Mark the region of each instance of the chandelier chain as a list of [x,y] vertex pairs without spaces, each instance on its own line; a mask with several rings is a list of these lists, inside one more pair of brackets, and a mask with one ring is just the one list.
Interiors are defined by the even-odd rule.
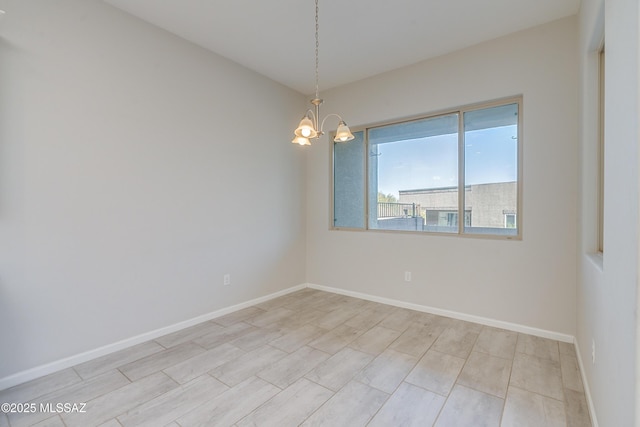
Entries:
[[315,84],[316,82],[315,89],[315,98],[318,99],[319,97],[319,37],[319,22],[318,17],[319,13],[318,0],[315,0]]
[[294,133],[295,136],[291,142],[301,145],[310,145],[310,139],[317,139],[324,135],[323,129],[326,119],[335,116],[340,120],[333,141],[336,142],[346,142],[354,139],[353,135],[344,121],[338,114],[330,114],[320,121],[320,105],[324,102],[319,97],[319,5],[318,7],[319,0],[315,0],[315,98],[310,101],[314,107],[307,110]]

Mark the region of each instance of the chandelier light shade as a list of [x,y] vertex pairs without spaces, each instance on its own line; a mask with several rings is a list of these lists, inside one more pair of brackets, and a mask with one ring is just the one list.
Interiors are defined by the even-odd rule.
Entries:
[[296,136],[292,141],[292,143],[295,143],[301,145],[311,145],[309,138],[304,137],[300,136]]
[[314,124],[310,118],[306,114],[301,121],[298,127],[294,132],[297,137],[312,138],[318,138],[318,133],[315,129]]
[[316,46],[315,51],[315,81],[316,85],[315,98],[310,101],[314,106],[314,109],[308,109],[305,113],[294,133],[295,137],[293,138],[292,143],[303,145],[311,145],[310,139],[318,139],[324,134],[323,129],[325,121],[328,117],[335,116],[338,118],[339,122],[334,142],[346,142],[354,139],[354,136],[345,122],[339,115],[333,113],[328,115],[319,123],[320,112],[319,109],[323,101],[319,96],[319,75],[318,71],[319,67],[319,24],[318,17],[319,13],[318,0],[315,0],[315,22],[316,26],[315,33]]
[[334,141],[339,142],[345,142],[354,139],[354,135],[351,133],[349,128],[344,121],[341,120],[339,123]]

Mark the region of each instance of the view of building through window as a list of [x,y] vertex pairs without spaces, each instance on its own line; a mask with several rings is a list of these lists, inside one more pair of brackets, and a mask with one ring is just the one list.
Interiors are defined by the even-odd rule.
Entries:
[[[476,228],[507,228],[513,231],[516,227],[517,181],[470,185],[465,187],[465,198],[464,225],[465,229]],[[457,194],[457,189],[447,188],[433,188],[431,189],[409,190],[400,190],[399,204],[404,205],[409,204],[416,205],[420,216],[425,220],[423,230],[458,232],[458,212],[455,203],[452,207],[451,193],[453,189]]]

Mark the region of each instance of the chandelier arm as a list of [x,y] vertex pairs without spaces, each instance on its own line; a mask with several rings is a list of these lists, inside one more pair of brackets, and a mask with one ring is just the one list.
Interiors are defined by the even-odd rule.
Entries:
[[304,116],[309,116],[310,113],[312,119],[313,119],[315,125],[316,117],[316,115],[315,115],[313,110],[308,108]]
[[324,124],[328,117],[334,116],[338,117],[339,121],[342,122],[343,122],[343,120],[341,116],[335,113],[330,113],[323,119],[319,130],[319,134],[323,134],[324,133],[323,130]]
[[[318,106],[316,106],[316,114],[312,109],[308,109],[306,115],[310,115],[312,120],[313,125],[316,132],[319,132],[318,127],[318,121],[319,113]],[[318,135],[316,138],[320,137]]]

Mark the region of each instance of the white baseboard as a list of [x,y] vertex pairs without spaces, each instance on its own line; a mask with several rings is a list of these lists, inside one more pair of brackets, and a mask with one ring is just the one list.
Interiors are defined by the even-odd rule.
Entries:
[[584,392],[587,402],[589,412],[592,424],[592,427],[599,427],[596,415],[595,408],[591,395],[589,386],[587,380],[584,367],[583,362],[579,348],[577,337],[574,341],[574,345],[575,349],[581,376]]
[[56,361],[35,367],[0,379],[0,391],[44,376],[106,355],[177,331],[263,302],[306,288],[307,284],[302,284],[261,297],[215,311],[184,321],[148,332],[110,344]]
[[307,284],[308,287],[315,289],[339,294],[399,307],[457,319],[508,330],[551,339],[568,343],[574,343],[575,339],[573,336],[561,333],[498,320],[452,311],[416,304],[406,302],[362,293],[324,286],[312,284]]

